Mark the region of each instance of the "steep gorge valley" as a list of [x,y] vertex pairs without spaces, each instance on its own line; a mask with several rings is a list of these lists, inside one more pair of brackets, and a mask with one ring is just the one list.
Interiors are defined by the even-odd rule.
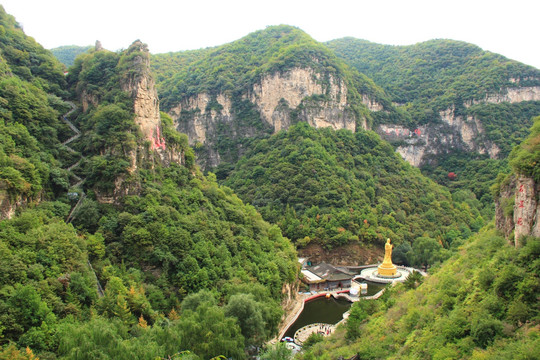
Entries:
[[458,41],[434,40],[409,46],[385,46],[347,37],[321,44],[296,27],[283,25],[267,27],[228,44],[199,50],[154,55],[139,39],[122,51],[104,50],[98,41],[94,47],[46,50],[23,32],[19,24],[0,8],[0,359],[247,359],[259,354],[261,359],[293,358],[282,346],[270,344],[303,286],[297,256],[340,265],[362,265],[381,261],[386,238],[393,239],[393,263],[430,270],[426,280],[393,286],[380,300],[355,302],[348,321],[331,337],[313,340],[295,358],[429,359],[538,358],[540,346],[539,314],[540,272],[540,70]]

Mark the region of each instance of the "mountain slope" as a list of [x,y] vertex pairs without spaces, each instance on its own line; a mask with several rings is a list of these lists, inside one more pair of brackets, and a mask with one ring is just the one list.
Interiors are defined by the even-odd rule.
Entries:
[[463,186],[474,192],[487,209],[493,207],[493,199],[488,189],[493,183],[497,173],[509,171],[505,158],[514,146],[524,139],[535,115],[540,114],[540,70],[483,50],[472,44],[450,40],[432,40],[408,46],[388,46],[352,38],[343,38],[326,43],[338,55],[361,72],[370,77],[387,92],[394,103],[408,113],[410,122],[384,121],[372,128],[385,139],[391,142],[399,153],[410,163],[421,168],[422,172],[441,184],[456,190]]
[[[326,44],[340,57],[345,59],[358,70],[371,78],[391,96],[392,101],[402,104],[415,103],[423,103],[425,108],[431,108],[435,111],[440,111],[453,106],[463,106],[459,102],[465,103],[486,100],[487,96],[508,88],[515,89],[540,87],[540,70],[483,50],[472,44],[450,40],[432,40],[408,46],[398,46],[382,45],[352,38],[344,38],[331,41]],[[427,117],[416,118],[417,124],[431,120]]]
[[70,164],[71,156],[64,151],[61,141],[67,139],[71,134],[70,129],[59,118],[59,114],[66,112],[69,107],[60,97],[66,94],[64,77],[61,64],[46,50],[25,34],[15,20],[0,7],[0,164],[0,218],[12,217],[17,209],[43,199],[51,199],[68,190],[69,184],[68,173],[62,169]]
[[[214,167],[222,162],[234,163],[253,138],[265,137],[300,121],[307,122],[315,127],[347,128],[353,131],[358,128],[366,128],[376,117],[389,118],[404,116],[393,107],[384,94],[370,79],[352,70],[325,47],[297,28],[281,25],[255,32],[239,40],[219,47],[190,52],[184,55],[164,54],[157,56],[159,67],[155,68],[157,79],[165,79],[158,86],[164,109],[172,116],[179,131],[186,133],[198,152],[200,162],[207,168]],[[175,74],[166,79],[163,74],[172,73],[173,69]]]
[[[123,52],[115,53],[98,48],[78,58],[66,79],[58,70],[63,68],[52,55],[27,37],[13,19],[2,11],[0,33],[2,50],[0,66],[0,193],[9,206],[20,199],[33,201],[27,208],[11,206],[8,214],[13,219],[0,221],[0,358],[11,358],[16,355],[71,359],[82,358],[146,359],[158,356],[191,359],[206,359],[221,355],[243,360],[247,346],[258,345],[275,334],[281,315],[281,299],[287,295],[297,274],[295,250],[278,228],[265,222],[253,207],[244,205],[230,189],[218,186],[214,177],[204,177],[195,165],[186,137],[175,132],[170,117],[159,112],[158,101],[149,67],[149,52],[139,40]],[[77,106],[74,112],[68,111],[72,107],[55,95],[71,94]],[[69,173],[79,175],[76,192],[70,191]],[[70,126],[60,120],[60,113],[71,118]],[[20,64],[25,58],[32,59],[28,64]],[[73,131],[82,133],[73,139]],[[69,139],[69,148],[61,144]],[[255,324],[244,319],[257,319]]]
[[399,157],[389,145],[372,132],[360,131],[354,134],[345,130],[315,129],[304,123],[300,123],[267,139],[255,142],[253,147],[237,164],[225,181],[243,200],[255,206],[268,221],[279,224],[286,236],[297,242],[300,248],[313,241],[330,248],[353,242],[381,246],[389,238],[402,248],[412,244],[419,238],[429,238],[442,253],[444,247],[456,246],[484,223],[476,207],[479,203],[471,198],[465,190],[458,201],[454,201],[448,192],[425,177]]
[[[496,223],[502,233],[489,224],[462,246],[456,254],[421,282],[408,281],[393,288],[383,301],[371,305],[361,302],[354,304],[346,325],[331,338],[307,351],[300,359],[325,359],[358,354],[360,358],[373,359],[413,359],[422,358],[445,359],[477,359],[481,358],[506,359],[536,359],[540,354],[539,320],[540,264],[540,241],[538,230],[529,221],[505,223],[501,228],[499,218]],[[502,183],[497,186],[500,205],[509,191],[515,194],[515,217],[539,208],[536,204],[538,173],[540,122],[538,116],[527,140],[513,150],[511,160],[514,172],[510,175],[501,177]],[[505,240],[508,231],[515,232],[516,237]],[[525,178],[529,178],[534,186],[522,185]],[[510,196],[513,202],[504,206],[504,212],[513,205],[514,196]]]
[[62,63],[66,66],[66,68],[72,66],[74,62],[76,57],[81,54],[86,52],[92,48],[91,46],[66,45],[66,46],[57,47],[57,48],[50,49],[51,53]]
[[[391,99],[409,113],[412,123],[381,123],[377,130],[384,138],[395,141],[401,141],[397,149],[406,159],[418,166],[426,162],[428,154],[436,155],[459,150],[486,154],[493,158],[504,158],[514,146],[523,139],[531,122],[531,118],[540,112],[540,70],[483,50],[471,44],[449,40],[433,40],[408,46],[395,46],[381,45],[352,38],[345,38],[327,42],[328,46],[359,71],[370,77],[390,95]],[[422,139],[410,139],[402,132],[405,128],[420,131]]]

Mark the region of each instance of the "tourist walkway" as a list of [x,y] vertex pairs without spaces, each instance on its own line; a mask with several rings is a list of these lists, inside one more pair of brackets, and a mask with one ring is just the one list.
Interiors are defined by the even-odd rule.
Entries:
[[[70,110],[62,116],[63,120],[75,134],[71,137],[62,143],[69,152],[76,154],[78,153],[68,145],[70,143],[78,139],[82,135],[80,130],[68,119],[68,116],[76,110],[76,105],[72,102],[68,101],[67,103],[71,106],[71,110]],[[79,188],[85,180],[73,172],[73,169],[79,166],[81,162],[85,157],[80,154],[80,156],[77,162],[66,168],[67,171],[71,173],[72,176],[77,182],[69,187],[73,188]],[[83,202],[86,196],[82,188],[79,191],[79,199],[68,215],[65,221],[66,223],[70,223],[73,219],[73,217],[79,207]],[[96,274],[89,260],[88,259],[87,263],[95,278],[98,297],[104,297],[104,291]]]
[[313,323],[315,324],[310,324],[303,327],[297,330],[294,335],[294,342],[299,345],[302,345],[309,337],[311,334],[318,333],[324,336],[330,336],[334,331],[337,326],[333,324],[321,323]]

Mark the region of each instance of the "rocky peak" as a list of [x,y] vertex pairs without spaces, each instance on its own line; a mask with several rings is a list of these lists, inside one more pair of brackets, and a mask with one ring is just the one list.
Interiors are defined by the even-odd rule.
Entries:
[[139,126],[144,138],[150,142],[150,149],[159,151],[162,158],[166,149],[166,144],[162,134],[158,97],[153,77],[151,76],[149,51],[147,45],[137,40],[130,45],[120,63],[121,67],[125,68],[121,82],[121,86],[122,90],[130,93],[134,101],[135,123]]

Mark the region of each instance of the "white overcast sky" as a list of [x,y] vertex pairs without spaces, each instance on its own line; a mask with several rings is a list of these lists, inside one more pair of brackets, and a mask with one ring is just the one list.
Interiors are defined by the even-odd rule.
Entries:
[[268,0],[264,1],[224,0],[130,0],[0,0],[0,4],[23,26],[26,34],[33,37],[47,49],[63,45],[93,45],[97,39],[109,50],[127,48],[134,40],[139,39],[148,44],[152,53],[196,49],[228,43],[269,25],[287,24],[299,27],[318,41],[326,41],[346,36],[350,36],[383,44],[406,45],[437,38],[460,40],[472,43],[492,52],[498,53],[540,69],[540,0],[443,0],[308,0]]

